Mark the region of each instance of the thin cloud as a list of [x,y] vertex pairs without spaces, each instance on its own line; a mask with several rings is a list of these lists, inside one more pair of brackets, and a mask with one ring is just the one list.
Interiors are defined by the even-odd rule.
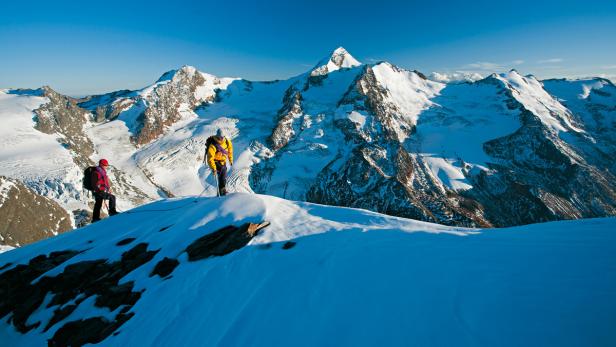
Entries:
[[616,69],[616,65],[604,65],[606,66],[601,66],[602,69]]
[[473,63],[465,65],[464,69],[473,69],[487,71],[503,70],[503,66],[497,63],[487,62],[475,62],[477,63]]
[[519,60],[515,60],[510,63],[513,65],[519,65],[524,64],[525,61],[520,59]]
[[560,58],[554,58],[550,59],[547,59],[538,61],[539,65],[540,64],[559,63],[564,61],[564,59]]

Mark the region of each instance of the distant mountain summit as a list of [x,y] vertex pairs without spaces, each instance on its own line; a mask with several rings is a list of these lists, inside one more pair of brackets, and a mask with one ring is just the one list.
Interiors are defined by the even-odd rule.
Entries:
[[57,202],[70,215],[72,227],[87,218],[89,198],[81,192],[79,179],[83,168],[105,156],[113,165],[111,176],[122,210],[159,198],[199,194],[214,195],[215,181],[203,164],[205,140],[220,127],[234,142],[236,161],[230,172],[229,191],[269,194],[294,200],[368,209],[393,215],[458,226],[506,226],[554,220],[616,215],[616,133],[616,86],[603,79],[541,81],[514,70],[481,78],[477,76],[426,76],[418,71],[408,71],[387,62],[363,65],[341,46],[306,72],[286,80],[262,82],[213,76],[188,65],[165,73],[154,83],[139,90],[124,90],[77,99],[61,95],[46,87],[36,91],[0,90],[0,115],[4,125],[0,132],[5,141],[0,150],[0,175],[20,182],[36,193]]
[[342,46],[333,51],[331,55],[321,60],[310,73],[311,76],[320,76],[325,75],[331,72],[336,71],[342,68],[350,68],[362,65],[359,61],[358,61],[349,53]]

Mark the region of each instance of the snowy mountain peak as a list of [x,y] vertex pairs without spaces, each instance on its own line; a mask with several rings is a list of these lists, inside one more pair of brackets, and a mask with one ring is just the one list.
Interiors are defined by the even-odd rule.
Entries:
[[311,76],[319,76],[328,74],[330,72],[338,70],[342,68],[349,68],[362,65],[359,61],[354,58],[344,47],[339,47],[333,51],[331,55],[321,60],[311,72]]
[[195,67],[187,65],[185,65],[178,69],[176,69],[170,70],[164,73],[156,82],[157,83],[169,81],[173,80],[177,78],[177,76],[184,76],[191,77],[195,75],[198,71]]

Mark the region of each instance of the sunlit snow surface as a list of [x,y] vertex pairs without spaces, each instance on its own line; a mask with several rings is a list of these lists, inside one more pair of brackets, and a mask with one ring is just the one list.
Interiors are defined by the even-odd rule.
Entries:
[[[482,231],[448,227],[387,216],[361,210],[293,202],[263,195],[232,194],[224,198],[188,198],[156,202],[78,230],[1,254],[0,267],[8,262],[22,263],[39,254],[68,249],[86,250],[50,272],[55,274],[68,264],[91,259],[118,259],[125,249],[114,244],[130,236],[148,244],[148,249],[160,249],[153,260],[127,275],[122,281],[136,281],[135,290],[146,289],[132,310],[136,315],[120,327],[118,335],[109,337],[101,345],[155,345],[348,346],[398,345],[483,346],[556,345],[562,346],[611,345],[616,344],[616,299],[616,249],[615,218],[560,222]],[[183,249],[196,239],[225,225],[265,221],[273,223],[246,247],[228,255],[189,263]],[[42,333],[43,324],[25,335],[18,334],[5,320],[0,325],[0,341],[7,346],[44,345],[58,327]],[[154,265],[164,257],[177,258],[181,263],[167,280],[148,276]],[[109,314],[86,301],[64,321]],[[296,241],[294,248],[282,250],[283,241]],[[34,314],[40,319],[47,319],[42,305]]]
[[0,175],[17,179],[25,183],[39,194],[55,199],[62,204],[71,208],[81,207],[81,171],[73,162],[70,151],[62,146],[57,140],[62,140],[62,134],[46,134],[34,129],[36,114],[32,111],[48,101],[47,97],[38,96],[42,94],[37,90],[0,90],[0,147]]

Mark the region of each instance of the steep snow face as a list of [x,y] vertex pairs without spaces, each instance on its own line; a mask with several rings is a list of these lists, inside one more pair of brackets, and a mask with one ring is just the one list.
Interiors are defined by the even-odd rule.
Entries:
[[[427,80],[414,72],[400,69],[388,63],[381,63],[371,68],[379,84],[388,91],[384,100],[395,104],[402,113],[401,117],[412,126],[416,125],[420,113],[432,105],[430,99],[436,96],[445,85],[443,84]],[[400,141],[403,142],[407,137],[406,133],[402,130],[404,125],[396,121],[393,126],[397,133]]]
[[325,58],[318,63],[315,68],[311,71],[310,76],[322,76],[334,71],[336,71],[342,68],[349,68],[359,66],[362,64],[358,61],[351,55],[342,47],[339,47],[332,53],[330,57]]
[[511,91],[514,98],[519,102],[527,109],[539,118],[548,128],[557,133],[562,132],[574,131],[579,133],[584,131],[573,124],[573,120],[570,111],[546,92],[541,83],[534,76],[521,76],[516,70],[512,70],[507,73],[492,76],[505,84]]
[[339,111],[338,104],[362,70],[358,68],[332,72],[320,83],[300,92],[301,98],[301,112],[294,118],[291,128],[292,133],[286,146],[278,150],[274,159],[275,166],[271,168],[268,182],[263,185],[259,191],[289,199],[304,200],[307,191],[315,181],[317,176],[328,163],[345,151],[345,143],[343,135],[336,126],[337,119],[347,119],[347,114]]
[[[610,346],[616,342],[613,329],[616,306],[612,293],[616,290],[614,219],[560,222],[484,231],[445,227],[358,210],[292,202],[266,196],[234,194],[224,198],[190,198],[157,202],[84,228],[0,255],[0,276],[8,277],[13,271],[36,271],[36,266],[22,267],[37,255],[39,263],[63,250],[65,259],[42,271],[30,284],[44,289],[31,313],[13,301],[2,307],[16,307],[28,316],[19,318],[10,308],[0,322],[0,339],[8,345],[42,345],[50,339],[93,338],[103,346],[138,345],[224,345],[285,346],[292,340],[294,345],[410,345],[517,346],[532,341],[538,344],[583,345],[590,341]],[[197,240],[226,226],[267,220],[272,223],[244,247],[229,254],[199,260],[191,259],[185,250]],[[120,295],[97,295],[82,286],[45,288],[43,284],[60,276],[65,280],[97,281],[97,290],[114,289],[133,301],[115,307]],[[89,265],[92,273],[118,263],[129,269],[113,288],[105,278],[113,278],[113,272],[92,280],[85,270],[79,278],[74,276]],[[104,335],[100,329],[85,329],[86,323],[112,324]],[[25,334],[17,331],[14,324],[23,319],[31,326]],[[4,282],[10,299],[20,282]],[[161,264],[173,264],[161,275]]]

